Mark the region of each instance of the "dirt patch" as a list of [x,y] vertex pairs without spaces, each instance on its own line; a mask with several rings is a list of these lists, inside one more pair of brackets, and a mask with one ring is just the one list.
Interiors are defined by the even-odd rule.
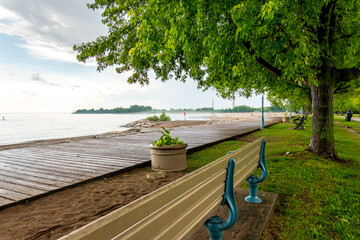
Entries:
[[153,191],[184,175],[186,172],[166,173],[166,178],[150,180],[146,178],[146,174],[153,171],[148,167],[147,168],[137,169],[108,178],[91,182],[44,197],[26,204],[17,205],[0,211],[0,235],[2,240],[25,239],[32,239],[36,240],[47,239],[56,239],[92,221]]
[[356,135],[359,137],[359,135],[357,131],[352,129],[352,128],[347,127],[340,122],[338,121],[334,121],[335,123],[343,127],[345,127],[345,128],[347,131]]
[[[261,204],[257,204],[247,203],[244,199],[249,193],[249,191],[245,189],[236,189],[235,195],[238,211],[238,218],[236,224],[231,228],[225,231],[223,239],[230,240],[239,240],[260,239],[263,231],[271,216],[276,201],[277,195],[273,193],[264,192],[260,191],[258,193],[259,197],[261,197],[263,201]],[[189,240],[202,240],[209,239],[209,235],[205,227],[201,226],[193,235]],[[222,206],[218,209],[217,209],[213,215],[218,215],[224,220],[226,220],[228,216],[228,210],[226,206]]]

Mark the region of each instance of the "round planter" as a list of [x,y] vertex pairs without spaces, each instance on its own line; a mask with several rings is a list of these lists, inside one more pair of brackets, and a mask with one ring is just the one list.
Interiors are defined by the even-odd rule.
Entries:
[[282,122],[287,123],[291,122],[290,121],[290,118],[288,117],[282,117]]
[[160,147],[152,145],[150,145],[151,151],[151,159],[152,169],[156,171],[176,171],[183,170],[187,168],[186,163],[186,150],[187,144],[179,144],[177,145],[165,145]]

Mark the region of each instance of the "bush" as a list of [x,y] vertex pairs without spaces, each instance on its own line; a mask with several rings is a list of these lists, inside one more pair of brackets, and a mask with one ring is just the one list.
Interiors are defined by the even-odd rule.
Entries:
[[162,112],[162,113],[159,118],[157,115],[152,116],[145,118],[151,121],[171,121],[171,120],[170,116],[168,116],[164,113],[166,112]]
[[155,115],[154,116],[150,116],[145,119],[152,121],[157,121],[155,122],[159,121],[159,117]]
[[160,116],[159,120],[162,121],[171,121],[171,120],[170,116],[168,116],[164,113],[166,112],[162,112],[162,114]]

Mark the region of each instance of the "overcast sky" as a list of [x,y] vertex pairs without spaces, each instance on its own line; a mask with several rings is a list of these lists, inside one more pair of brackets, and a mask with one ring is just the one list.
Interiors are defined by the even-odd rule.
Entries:
[[[133,104],[144,105],[149,105],[155,108],[188,108],[211,107],[213,97],[216,108],[232,108],[232,101],[218,98],[215,91],[206,91],[198,90],[194,81],[189,79],[185,84],[174,80],[170,80],[164,83],[152,78],[150,85],[142,87],[137,84],[129,85],[126,80],[130,73],[116,74],[114,68],[110,68],[100,73],[96,71],[94,60],[86,64],[78,63],[72,48],[74,44],[90,41],[101,35],[105,35],[107,31],[106,27],[101,23],[101,12],[94,12],[86,7],[87,0],[0,0],[0,113],[15,112],[70,112],[81,108],[101,108],[128,107]],[[247,105],[255,107],[261,107],[261,96],[247,98],[236,98],[236,105]],[[270,105],[266,100],[264,105]]]

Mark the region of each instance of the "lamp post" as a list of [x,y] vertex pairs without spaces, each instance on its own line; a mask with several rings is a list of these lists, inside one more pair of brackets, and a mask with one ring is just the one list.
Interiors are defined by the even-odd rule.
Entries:
[[261,130],[265,129],[264,128],[264,95],[262,95],[262,110],[261,125]]
[[290,120],[292,118],[291,113],[291,98],[290,101]]

